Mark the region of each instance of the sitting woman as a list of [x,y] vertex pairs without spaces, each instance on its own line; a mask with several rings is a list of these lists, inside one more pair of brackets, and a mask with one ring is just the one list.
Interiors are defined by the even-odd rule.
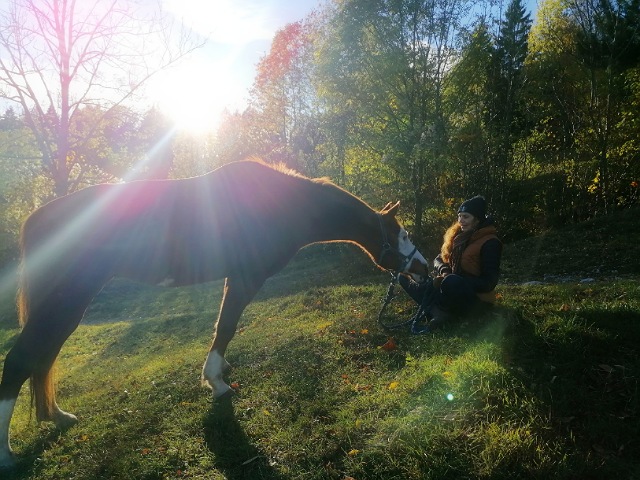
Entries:
[[481,307],[491,306],[495,301],[495,288],[498,282],[502,249],[502,244],[497,235],[493,219],[487,216],[487,204],[483,196],[476,196],[460,204],[457,221],[445,233],[441,252],[434,261],[434,270],[437,275],[433,280],[432,286],[428,284],[417,284],[407,277],[400,276],[400,283],[416,302],[423,303],[427,314],[427,324],[418,328],[414,333],[426,333],[439,327],[453,316],[462,316]]

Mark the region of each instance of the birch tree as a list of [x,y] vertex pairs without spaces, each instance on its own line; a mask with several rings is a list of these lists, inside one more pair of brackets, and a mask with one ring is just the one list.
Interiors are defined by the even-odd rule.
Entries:
[[79,154],[91,140],[100,125],[100,118],[84,132],[73,129],[74,119],[84,107],[98,106],[105,116],[121,105],[133,104],[150,78],[202,44],[194,35],[163,13],[159,7],[147,3],[139,4],[125,0],[113,0],[106,2],[86,2],[74,0],[10,0],[5,10],[0,12],[0,97],[22,108],[26,126],[33,132],[40,153],[43,173],[53,182],[53,196],[62,196],[78,188],[91,165],[91,159]]

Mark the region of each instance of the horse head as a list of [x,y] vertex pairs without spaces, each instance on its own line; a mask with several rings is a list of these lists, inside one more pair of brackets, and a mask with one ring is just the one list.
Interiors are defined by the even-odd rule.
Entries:
[[423,280],[428,274],[429,264],[411,241],[407,232],[396,217],[401,202],[396,202],[395,204],[389,203],[377,214],[380,226],[381,240],[380,253],[377,259],[377,264],[384,269],[399,273],[406,273],[410,275],[417,281]]

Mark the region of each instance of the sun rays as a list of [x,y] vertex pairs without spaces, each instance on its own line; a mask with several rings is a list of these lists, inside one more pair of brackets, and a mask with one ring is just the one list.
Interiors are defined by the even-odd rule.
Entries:
[[238,86],[229,75],[224,60],[214,64],[200,56],[194,57],[167,71],[152,84],[149,94],[158,108],[172,120],[177,130],[195,134],[200,134],[215,130],[225,109],[233,108],[233,102],[229,100],[241,96]]

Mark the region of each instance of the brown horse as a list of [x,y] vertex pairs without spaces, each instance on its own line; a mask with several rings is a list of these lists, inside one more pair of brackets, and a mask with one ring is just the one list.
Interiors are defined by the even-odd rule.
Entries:
[[148,181],[93,186],[53,201],[33,213],[24,224],[21,237],[22,261],[18,306],[22,331],[5,360],[0,392],[0,465],[11,465],[14,461],[9,442],[9,424],[21,386],[30,377],[35,400],[37,418],[64,428],[76,422],[75,416],[60,409],[56,402],[51,369],[64,342],[76,328],[92,299],[112,277],[119,276],[163,286],[180,286],[226,278],[223,298],[211,347],[202,371],[203,383],[211,387],[215,398],[232,392],[221,376],[227,367],[224,355],[242,313],[267,278],[282,269],[301,247],[316,242],[346,241],[358,244],[382,269],[425,275],[428,263],[411,243],[406,232],[395,218],[399,204],[389,205],[377,213],[361,200],[324,179],[312,179],[256,161],[245,161],[226,165],[204,176],[180,180]]

